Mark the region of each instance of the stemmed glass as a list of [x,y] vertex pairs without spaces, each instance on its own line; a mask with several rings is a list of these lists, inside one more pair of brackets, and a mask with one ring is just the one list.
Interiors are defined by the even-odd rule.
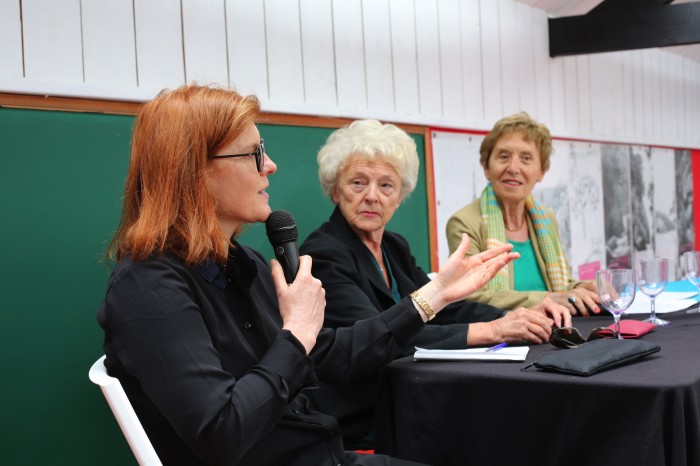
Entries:
[[611,269],[609,270],[600,270],[596,272],[596,282],[597,292],[602,305],[613,314],[616,330],[617,339],[622,339],[620,332],[620,315],[630,306],[634,299],[636,290],[635,277],[631,269]]
[[654,258],[652,259],[644,259],[638,260],[636,264],[637,276],[637,283],[641,291],[650,298],[651,306],[651,316],[644,321],[660,326],[665,326],[670,324],[670,322],[656,317],[655,306],[655,302],[656,296],[662,292],[668,283],[668,259]]
[[[681,263],[685,273],[686,279],[700,290],[700,252],[696,251],[687,251],[681,257]],[[695,307],[686,312],[690,313],[697,313],[699,308]]]

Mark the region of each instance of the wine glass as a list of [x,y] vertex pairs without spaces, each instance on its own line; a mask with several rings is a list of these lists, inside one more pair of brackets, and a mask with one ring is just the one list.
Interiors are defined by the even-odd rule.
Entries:
[[[681,257],[681,263],[682,267],[685,272],[686,279],[696,287],[700,292],[700,252],[696,251],[687,251]],[[688,313],[695,313],[699,311],[697,305],[688,311]]]
[[660,326],[665,326],[670,324],[670,322],[656,317],[655,306],[655,302],[656,296],[662,292],[668,283],[668,259],[653,258],[651,259],[644,259],[638,260],[636,264],[637,276],[637,283],[641,291],[650,298],[651,306],[651,316],[644,321]]
[[600,270],[596,272],[596,286],[598,295],[602,306],[612,313],[614,318],[617,338],[621,340],[620,327],[620,316],[631,304],[634,299],[636,290],[635,277],[631,269],[611,269],[609,270]]

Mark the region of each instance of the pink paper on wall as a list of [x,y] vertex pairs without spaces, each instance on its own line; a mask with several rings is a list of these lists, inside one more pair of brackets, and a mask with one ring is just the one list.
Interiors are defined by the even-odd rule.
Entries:
[[600,265],[600,261],[595,261],[593,262],[587,263],[579,265],[578,270],[579,280],[595,280],[595,272],[601,269]]

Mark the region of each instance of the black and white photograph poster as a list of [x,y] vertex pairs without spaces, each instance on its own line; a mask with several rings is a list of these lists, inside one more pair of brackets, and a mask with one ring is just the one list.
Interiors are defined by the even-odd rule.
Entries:
[[677,221],[676,200],[676,183],[675,154],[673,149],[659,148],[652,148],[653,178],[654,185],[655,235],[655,249],[657,257],[669,259],[669,280],[677,280],[676,272],[677,268],[679,247]]
[[[678,258],[685,252],[694,250],[695,239],[693,213],[693,186],[691,160],[691,155],[689,150],[675,150],[676,193],[678,236],[679,247]],[[681,278],[680,272],[677,276]]]
[[448,260],[449,253],[445,230],[447,222],[454,213],[479,196],[487,183],[484,173],[479,161],[479,148],[485,136],[464,133],[443,131],[432,131],[433,164],[435,183],[435,196],[437,224],[438,263],[443,264]]
[[655,236],[654,221],[654,186],[652,174],[651,148],[647,146],[630,146],[631,201],[633,224],[632,223],[633,254],[634,260],[651,258],[655,257],[654,240]]
[[[566,257],[571,258],[571,230],[570,226],[571,212],[568,187],[570,183],[570,171],[571,154],[570,143],[565,141],[553,141],[553,152],[550,158],[550,167],[541,182],[536,185],[533,191],[533,195],[537,201],[547,208],[552,210],[558,223],[560,240]],[[572,268],[574,275],[578,272]]]
[[632,243],[632,217],[630,197],[630,149],[629,145],[609,144],[601,144],[602,164],[603,195],[605,218],[606,258],[607,268],[630,268],[632,264]]
[[556,147],[563,143],[567,149],[558,149],[560,154],[566,150],[569,154],[570,173],[568,191],[568,199],[570,199],[570,216],[571,248],[569,260],[575,277],[581,280],[594,279],[596,270],[606,268],[605,255],[605,236],[604,223],[601,152],[599,144],[583,142],[564,142],[556,141]]

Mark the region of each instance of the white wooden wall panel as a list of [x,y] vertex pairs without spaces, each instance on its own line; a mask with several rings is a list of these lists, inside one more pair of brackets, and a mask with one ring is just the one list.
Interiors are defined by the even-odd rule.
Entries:
[[26,78],[74,83],[83,82],[80,5],[80,0],[56,0],[49,2],[38,0],[24,0],[22,4],[22,13],[24,28],[24,51],[25,73]]
[[669,127],[668,119],[670,94],[668,91],[667,81],[670,85],[670,77],[668,71],[668,54],[664,53],[657,54],[658,66],[657,72],[659,77],[658,100],[659,137],[663,139],[669,138],[672,132]]
[[591,109],[590,104],[591,100],[590,81],[590,62],[588,56],[576,56],[577,87],[577,121],[569,129],[571,133],[580,132],[584,134],[591,134]]
[[684,141],[692,140],[694,136],[698,136],[696,128],[700,127],[700,69],[696,69],[693,62],[688,59],[686,71],[686,89],[685,98],[687,99],[686,114],[684,119],[686,130]]
[[532,22],[533,40],[534,67],[535,75],[535,84],[532,89],[535,95],[537,112],[533,116],[540,121],[546,122],[550,129],[552,129],[553,120],[552,109],[552,89],[550,85],[551,79],[551,69],[553,62],[549,56],[548,21],[547,17],[544,11],[534,9],[531,18]]
[[18,0],[11,1],[0,1],[0,45],[0,76],[16,77],[18,78],[23,77],[24,73],[22,59],[22,25],[20,17],[20,4]]
[[83,55],[85,82],[90,83],[133,87],[137,85],[133,4],[132,0],[81,0],[83,43]]
[[201,84],[218,83],[229,84],[229,79],[226,34],[225,5],[221,0],[182,0],[182,15],[184,52],[187,82],[195,81]]
[[696,89],[693,81],[695,77],[695,73],[692,60],[686,58],[684,61],[684,70],[683,75],[684,89],[682,95],[684,103],[684,115],[683,120],[684,131],[682,135],[682,140],[686,141],[692,139],[694,131],[691,130],[691,126],[695,119],[695,113],[700,113],[700,107],[695,106],[695,95]]
[[[270,100],[277,102],[301,104],[305,101],[304,92],[304,74],[301,44],[301,33],[298,3],[285,0],[265,0],[266,31],[274,33],[268,34],[267,43],[268,65],[268,77],[270,96]],[[312,74],[314,70],[309,70]]]
[[363,0],[362,4],[364,28],[364,44],[366,71],[367,101],[368,108],[375,110],[382,115],[389,115],[394,112],[395,102],[393,82],[394,82],[392,62],[391,32],[389,27],[390,21],[389,0]]
[[676,122],[668,122],[668,118],[670,111],[670,107],[669,103],[670,99],[670,94],[667,83],[670,85],[671,78],[668,69],[668,54],[664,53],[659,53],[658,56],[659,94],[659,112],[659,137],[668,141],[672,134],[672,130],[669,126]]
[[[692,135],[688,124],[694,120],[693,108],[694,104],[694,89],[692,84],[693,76],[692,62],[687,59],[683,59],[683,75],[681,79],[684,84],[684,88],[681,97],[683,99],[684,107],[683,124],[681,125],[683,129],[681,136],[681,140],[688,140]],[[696,111],[700,112],[700,108],[696,108]]]
[[644,80],[642,65],[642,57],[640,51],[634,51],[630,53],[630,73],[632,77],[633,85],[632,103],[633,119],[633,134],[642,134],[644,130],[644,115],[646,111],[646,101],[643,88]]
[[[379,118],[385,120],[486,131],[503,115],[524,109],[549,126],[555,136],[685,147],[700,147],[700,63],[657,49],[551,59],[548,55],[548,28],[546,12],[512,0],[160,0],[4,0],[0,5],[0,91],[132,100],[150,98],[156,90],[194,80],[234,85],[242,93],[255,93],[262,99],[264,110],[296,113]],[[580,7],[568,2],[570,11]]]
[[684,119],[686,131],[684,141],[692,140],[697,134],[696,128],[700,128],[700,67],[695,67],[693,61],[689,60],[686,63],[686,87],[685,98],[687,99],[686,114]]
[[674,139],[678,141],[681,140],[685,132],[683,121],[683,117],[685,114],[685,106],[683,96],[685,86],[684,79],[684,58],[676,54],[666,54],[670,59],[669,70],[672,74],[673,78],[671,85],[669,87],[672,95],[674,104],[671,110],[672,115],[671,119],[676,124],[673,124],[674,134]]
[[366,77],[364,55],[365,51],[363,35],[362,14],[362,6],[360,2],[340,0],[333,0],[333,23],[335,38],[336,75],[338,91],[338,102],[341,112],[363,112],[367,107],[367,100]]
[[671,90],[671,83],[673,76],[669,69],[670,54],[659,54],[659,69],[658,69],[662,84],[660,87],[660,92],[659,96],[660,102],[660,116],[661,124],[660,129],[661,133],[660,136],[664,139],[672,140],[674,132],[673,127],[673,122],[669,123],[668,119],[672,112],[674,104],[673,94]]
[[653,74],[652,61],[648,50],[641,50],[640,52],[641,67],[643,75],[643,86],[644,106],[645,112],[643,116],[643,134],[644,134],[653,139],[654,114],[655,112],[654,104],[652,94],[653,84],[655,81]]
[[634,108],[633,104],[634,94],[633,63],[631,54],[618,54],[621,61],[622,85],[621,93],[618,97],[622,99],[622,132],[626,140],[633,141],[634,127]]
[[437,3],[438,15],[438,25],[437,30],[439,34],[440,70],[442,97],[443,115],[446,120],[460,123],[464,121],[465,113],[464,104],[463,69],[460,33],[462,26],[460,22],[460,0],[441,0]]
[[564,83],[565,79],[564,72],[564,59],[560,57],[549,59],[550,82],[551,108],[551,124],[548,125],[553,134],[568,134],[566,128],[565,99],[566,99]]
[[419,114],[420,109],[417,70],[415,20],[415,9],[412,1],[404,0],[390,0],[390,20],[391,39],[393,54],[393,69],[395,104],[395,110],[397,114],[415,116]]
[[518,111],[522,110],[528,112],[531,116],[535,115],[537,111],[535,87],[535,67],[534,52],[535,44],[531,25],[532,21],[532,8],[516,2],[515,7],[515,14],[517,38],[516,40],[519,45],[519,51],[517,56],[519,95],[519,107]]
[[578,72],[576,56],[567,56],[562,58],[563,64],[564,98],[564,125],[566,133],[571,133],[573,128],[575,128],[578,120],[578,96],[579,82],[581,77]]
[[660,70],[660,64],[659,53],[653,49],[648,49],[648,65],[646,77],[650,79],[649,88],[649,93],[651,108],[650,114],[652,115],[650,133],[653,139],[661,140],[662,136],[661,126],[662,122],[662,112]]
[[463,127],[470,127],[477,128],[484,125],[484,107],[482,45],[480,6],[479,0],[459,0],[460,13],[459,20],[462,26],[460,30],[460,38],[462,81],[461,87],[464,97],[463,105],[466,115],[462,123]]
[[516,18],[515,3],[508,1],[499,1],[499,34],[500,56],[502,107],[502,116],[514,114],[522,109],[520,102],[520,87],[519,83],[521,70],[519,68],[519,57],[524,51],[526,44],[522,44],[518,35],[518,19]]
[[304,91],[306,104],[330,108],[335,108],[337,104],[336,80],[334,62],[332,15],[331,0],[300,0],[299,5],[300,10],[301,50],[303,63]]
[[642,92],[644,100],[644,112],[642,122],[643,129],[641,134],[644,134],[653,139],[653,119],[654,109],[652,95],[653,71],[649,54],[649,50],[639,50],[640,59],[640,63],[642,74]]
[[685,58],[676,54],[670,54],[674,63],[675,87],[675,96],[676,106],[677,106],[674,118],[678,124],[675,125],[676,131],[676,136],[677,140],[681,140],[686,137],[685,125],[681,124],[684,120],[686,104],[684,97],[687,93],[686,89],[685,72]]
[[683,125],[684,131],[682,135],[682,140],[688,140],[692,138],[691,124],[695,119],[695,113],[700,113],[700,107],[695,107],[695,87],[693,83],[694,75],[693,62],[687,58],[683,61],[684,67],[683,79],[684,87],[682,97],[684,101],[684,110]]
[[684,89],[683,76],[683,59],[680,55],[674,54],[666,54],[669,58],[669,71],[672,76],[672,84],[669,86],[673,104],[670,110],[673,116],[671,119],[676,123],[672,125],[673,133],[673,139],[679,140],[683,132],[682,125],[677,123],[682,122],[682,116],[685,112],[681,93]]
[[694,66],[694,70],[693,89],[695,96],[695,103],[693,107],[693,112],[695,117],[695,121],[690,124],[688,128],[692,137],[694,134],[694,139],[697,143],[696,147],[700,147],[700,135],[696,128],[700,128],[700,66]]
[[137,72],[138,86],[155,89],[177,87],[185,82],[185,69],[182,38],[181,9],[180,0],[161,0],[156,3],[149,0],[134,0],[134,7]]
[[592,130],[594,134],[598,134],[602,136],[607,140],[614,134],[612,126],[612,116],[617,110],[617,105],[613,99],[612,86],[614,72],[611,68],[615,65],[609,62],[609,54],[595,54],[590,56],[590,73],[591,93],[592,97],[591,106]]
[[695,147],[700,147],[700,135],[696,128],[700,128],[700,66],[695,66],[695,77],[693,81],[694,86],[695,98],[695,104],[693,108],[693,111],[695,115],[695,122],[689,126],[689,132],[693,135],[697,145]]
[[675,103],[673,93],[671,89],[673,78],[673,74],[669,68],[671,58],[669,54],[664,53],[659,55],[660,61],[659,71],[662,84],[660,88],[661,116],[662,125],[661,128],[661,137],[672,141],[675,131],[673,127],[675,122],[669,122],[668,119],[672,113]]
[[643,83],[642,81],[645,110],[643,117],[643,133],[652,139],[654,138],[655,112],[656,110],[653,96],[654,84],[657,81],[654,75],[655,71],[652,60],[651,54],[649,49],[639,50],[641,61],[641,66],[643,74]]
[[[226,0],[226,23],[230,76],[231,84],[240,92],[246,94],[255,94],[263,101],[263,105],[269,101],[270,96],[268,78],[267,35],[264,10],[262,0]],[[274,30],[268,34],[275,34]]]
[[[624,141],[626,138],[624,131],[624,119],[623,64],[619,52],[603,54],[607,64],[607,70],[609,73],[610,85],[608,89],[609,93],[607,96],[615,102],[614,111],[611,113],[612,117],[612,127],[608,134],[614,137],[621,137]],[[600,104],[602,111],[603,105],[602,100]]]
[[502,0],[497,1],[485,1],[480,3],[482,42],[483,90],[486,126],[490,128],[493,124],[504,115],[503,108],[501,57],[501,49],[499,25],[499,6]]
[[415,0],[415,11],[418,77],[420,108],[421,116],[438,121],[442,120],[443,112],[441,86],[441,78],[440,45],[438,30],[439,25],[438,20],[436,0]]

